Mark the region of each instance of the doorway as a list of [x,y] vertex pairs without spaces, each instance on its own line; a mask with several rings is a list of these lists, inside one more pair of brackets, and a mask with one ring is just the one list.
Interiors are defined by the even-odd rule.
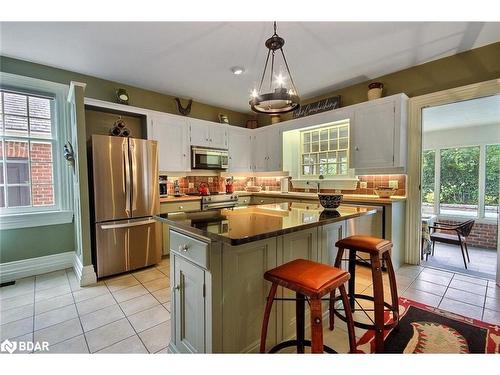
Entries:
[[[425,108],[440,106],[480,98],[487,97],[500,94],[500,78],[488,81],[441,91],[412,98],[409,100],[408,115],[409,122],[408,131],[408,156],[407,179],[406,230],[406,248],[405,257],[406,263],[413,264],[421,264],[422,234],[422,195],[421,191],[423,138],[422,137],[422,122]],[[500,286],[500,273],[497,269],[496,276],[496,283]],[[500,256],[498,244],[497,239],[497,256]]]
[[486,278],[494,279],[496,273],[500,162],[500,94],[440,105],[427,107],[422,110],[422,153],[421,184],[422,242],[422,265],[440,268]]

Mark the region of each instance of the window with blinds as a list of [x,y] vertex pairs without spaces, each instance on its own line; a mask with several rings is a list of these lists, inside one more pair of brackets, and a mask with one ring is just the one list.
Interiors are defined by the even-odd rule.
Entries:
[[301,173],[302,177],[313,177],[321,175],[326,176],[344,176],[348,174],[349,160],[349,124],[344,123],[342,124],[327,126],[301,132]]
[[16,92],[1,89],[0,95],[0,209],[37,207],[39,208],[55,206],[53,152],[56,139],[53,128],[54,118],[54,98],[41,96],[29,93]]

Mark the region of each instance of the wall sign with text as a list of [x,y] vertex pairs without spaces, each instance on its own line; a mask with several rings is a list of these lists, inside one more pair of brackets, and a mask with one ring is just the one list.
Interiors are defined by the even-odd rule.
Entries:
[[293,118],[298,118],[319,113],[335,109],[340,108],[341,104],[341,96],[340,95],[328,98],[316,102],[301,106],[293,112]]

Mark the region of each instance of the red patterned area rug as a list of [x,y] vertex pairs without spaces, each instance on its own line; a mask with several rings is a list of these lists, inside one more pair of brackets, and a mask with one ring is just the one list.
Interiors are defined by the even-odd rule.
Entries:
[[[500,353],[500,325],[494,325],[474,319],[461,316],[404,298],[399,298],[400,314],[401,314],[399,328],[385,332],[384,349],[385,353],[412,353],[435,354],[448,353],[452,354],[465,353]],[[374,331],[368,331],[358,342],[358,351],[364,353],[374,353]],[[389,320],[389,314],[386,312],[386,319]]]

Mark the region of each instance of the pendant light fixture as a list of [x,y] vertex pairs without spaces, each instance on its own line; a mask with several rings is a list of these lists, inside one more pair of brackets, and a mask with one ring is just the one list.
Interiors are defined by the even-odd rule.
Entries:
[[[276,22],[274,22],[274,33],[270,38],[266,40],[265,45],[268,50],[264,69],[258,90],[253,89],[249,103],[254,112],[272,115],[287,113],[300,107],[300,101],[283,49],[285,43],[284,39],[277,35],[276,30]],[[269,91],[264,92],[264,83],[269,62],[270,60],[269,81]],[[283,65],[278,67],[277,75],[275,71],[279,58],[281,57]],[[284,73],[283,69],[287,70]]]

